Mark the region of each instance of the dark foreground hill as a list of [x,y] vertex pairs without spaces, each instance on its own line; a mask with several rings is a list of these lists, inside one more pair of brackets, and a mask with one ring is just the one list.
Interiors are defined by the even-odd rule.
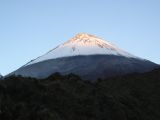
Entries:
[[16,77],[12,76],[0,81],[0,120],[160,120],[160,69],[156,69],[150,72],[142,74],[132,74],[120,77],[117,77],[104,80],[98,80],[97,82],[93,83],[86,81],[81,80],[78,76],[72,74],[63,76],[57,73],[44,80],[38,80],[30,78]]

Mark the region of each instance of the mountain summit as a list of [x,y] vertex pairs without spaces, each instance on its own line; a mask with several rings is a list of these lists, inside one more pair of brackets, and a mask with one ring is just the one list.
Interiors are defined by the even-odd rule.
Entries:
[[74,56],[85,55],[116,55],[121,56],[134,58],[135,56],[132,55],[122,50],[111,43],[104,40],[93,35],[88,34],[84,33],[80,33],[76,35],[76,36],[64,43],[51,50],[44,55],[41,56],[34,60],[33,60],[26,65],[28,65],[43,61],[50,59],[54,59],[64,57]]
[[28,77],[43,78],[49,77],[52,73],[58,72],[64,75],[67,74],[73,73],[78,75],[84,79],[85,80],[95,80],[99,78],[103,78],[110,77],[118,75],[122,75],[130,73],[136,72],[140,73],[149,71],[157,67],[158,67],[158,65],[154,63],[144,59],[142,59],[122,50],[109,42],[106,41],[93,35],[88,34],[84,33],[81,33],[76,35],[76,36],[64,43],[51,50],[45,54],[31,61],[9,75],[20,75]]

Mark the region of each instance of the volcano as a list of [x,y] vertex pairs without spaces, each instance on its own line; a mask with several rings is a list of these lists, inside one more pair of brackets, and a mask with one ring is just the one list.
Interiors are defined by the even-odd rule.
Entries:
[[11,73],[10,75],[20,75],[26,77],[32,77],[40,79],[46,78],[50,76],[52,74],[58,72],[64,75],[72,73],[80,76],[82,79],[87,80],[96,80],[99,78],[104,78],[127,74],[130,73],[141,73],[149,71],[157,67],[158,67],[158,65],[150,61],[141,58],[131,54],[119,48],[113,44],[100,38],[96,37],[96,36],[84,33],[79,33],[81,34],[78,34],[74,37],[66,42],[56,47],[45,54],[29,62],[17,70]]

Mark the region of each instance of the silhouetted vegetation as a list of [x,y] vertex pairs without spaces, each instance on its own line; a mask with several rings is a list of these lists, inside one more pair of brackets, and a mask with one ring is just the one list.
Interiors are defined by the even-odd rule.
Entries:
[[132,74],[124,76],[111,78],[104,80],[99,79],[97,82],[92,83],[88,81],[84,81],[78,76],[71,74],[63,76],[58,73],[56,73],[44,80],[39,80],[31,78],[26,78],[19,76],[18,77],[12,76],[0,81],[0,120],[160,120],[160,69],[157,69],[148,73],[140,74]]

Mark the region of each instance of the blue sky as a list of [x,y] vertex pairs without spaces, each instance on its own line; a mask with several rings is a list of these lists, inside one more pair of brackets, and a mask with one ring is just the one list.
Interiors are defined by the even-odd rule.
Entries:
[[4,75],[18,68],[23,65],[27,62],[43,54],[53,48],[57,45],[69,39],[79,32],[83,32],[90,33],[110,41],[118,46],[123,49],[133,54],[150,60],[159,64],[160,64],[160,6],[160,0],[0,0],[0,66],[0,72]]

